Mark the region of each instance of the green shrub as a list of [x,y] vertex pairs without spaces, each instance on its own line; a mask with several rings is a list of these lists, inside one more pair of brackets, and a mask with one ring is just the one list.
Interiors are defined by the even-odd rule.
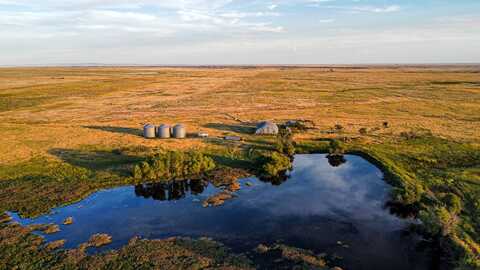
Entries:
[[458,218],[455,214],[450,212],[444,207],[436,207],[432,209],[420,211],[419,217],[423,224],[427,232],[434,236],[446,236],[452,234],[455,230],[457,226],[458,222]]
[[440,234],[441,230],[441,225],[437,216],[434,210],[421,210],[419,214],[419,218],[422,222],[425,229],[428,233],[435,236]]
[[275,148],[278,152],[283,154],[289,157],[293,157],[295,153],[295,148],[293,140],[293,136],[291,132],[288,128],[284,128],[286,129],[280,129],[276,139]]
[[368,133],[367,128],[361,128],[360,127],[359,132],[361,135],[366,135]]
[[462,204],[460,197],[452,193],[448,193],[443,199],[449,211],[455,214],[459,214],[462,210],[463,207]]
[[421,184],[417,183],[413,183],[415,184],[406,185],[405,187],[401,188],[394,188],[393,191],[393,196],[394,200],[403,204],[407,205],[411,205],[420,202],[421,198],[425,191]]
[[135,165],[133,170],[133,174],[132,172],[134,178],[137,179],[141,179],[143,175],[143,173],[140,166],[139,165]]
[[336,139],[334,139],[330,141],[329,145],[329,149],[328,149],[330,154],[333,155],[343,155],[345,151],[345,147],[343,143],[340,141]]
[[263,175],[265,177],[275,177],[291,169],[292,167],[291,159],[289,157],[282,154],[278,152],[272,152],[267,158],[266,156],[266,161],[262,167]]
[[151,158],[135,166],[132,173],[134,178],[148,180],[163,180],[180,179],[195,175],[199,175],[215,168],[215,162],[210,158],[197,151],[182,152],[176,151],[170,151],[163,154],[158,154]]
[[291,121],[287,121],[283,126],[288,128],[292,130],[292,132],[296,133],[298,132],[299,133],[304,132],[310,129],[315,129],[315,125],[314,121],[310,120],[289,120]]

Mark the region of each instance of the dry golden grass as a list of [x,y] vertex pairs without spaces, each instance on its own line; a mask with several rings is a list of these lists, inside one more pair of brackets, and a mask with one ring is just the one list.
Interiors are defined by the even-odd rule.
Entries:
[[[177,140],[146,140],[139,136],[143,123],[186,123],[189,132],[206,131],[215,136],[219,136],[225,133],[242,134],[228,129],[228,125],[238,125],[228,114],[247,121],[267,119],[282,121],[288,119],[312,119],[320,129],[301,135],[301,138],[311,138],[337,124],[344,126],[346,133],[355,134],[363,127],[370,129],[381,126],[384,121],[389,121],[391,128],[378,131],[374,135],[388,136],[413,128],[426,128],[438,136],[468,141],[479,141],[480,127],[480,67],[422,68],[335,68],[334,72],[320,68],[228,68],[222,69],[133,67],[129,68],[0,68],[0,104],[11,104],[0,109],[0,164],[11,164],[27,160],[34,156],[50,156],[49,149],[74,149],[84,145],[102,145],[114,147],[135,145],[156,146],[171,148],[187,148],[195,146],[206,146],[205,142],[197,139]],[[23,102],[31,97],[31,102]]]
[[112,241],[112,237],[107,234],[96,234],[92,235],[87,244],[90,246],[95,247],[99,247],[110,244]]
[[[335,125],[343,126],[342,137],[363,137],[352,145],[369,154],[402,180],[402,186],[416,200],[416,186],[440,201],[447,190],[461,196],[464,203],[459,230],[451,237],[468,252],[464,265],[480,265],[478,250],[480,177],[478,149],[480,145],[480,66],[454,66],[450,67],[391,67],[333,68],[288,68],[274,67],[252,68],[169,68],[149,67],[107,68],[0,68],[0,165],[4,187],[0,196],[4,210],[14,209],[22,213],[33,214],[43,213],[52,207],[79,200],[99,188],[123,182],[121,174],[109,173],[108,169],[129,164],[138,159],[138,155],[129,156],[130,151],[148,151],[156,147],[183,149],[194,147],[216,147],[217,152],[211,151],[226,160],[234,158],[243,143],[255,144],[257,140],[272,140],[268,138],[253,138],[248,124],[267,119],[281,122],[291,119],[313,120],[317,128],[295,135],[299,146],[315,146],[318,141],[308,140],[336,136],[328,133]],[[212,136],[237,135],[247,138],[245,142],[226,143],[220,140],[190,138],[183,140],[147,140],[140,136],[142,124],[179,123],[186,123],[189,132],[206,131]],[[435,135],[415,140],[398,140],[400,133],[420,129],[430,130]],[[382,128],[384,122],[388,122],[388,128]],[[0,222],[7,220],[1,215]],[[244,160],[234,160],[238,164]]]

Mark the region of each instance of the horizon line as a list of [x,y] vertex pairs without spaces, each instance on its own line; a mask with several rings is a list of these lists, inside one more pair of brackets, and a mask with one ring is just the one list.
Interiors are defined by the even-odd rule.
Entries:
[[341,63],[333,64],[258,64],[130,64],[126,63],[122,64],[94,63],[63,63],[41,64],[4,65],[0,64],[0,68],[24,68],[35,67],[39,68],[43,67],[47,68],[54,67],[148,67],[193,68],[209,68],[232,67],[309,67],[313,68],[344,67],[369,67],[373,66],[382,67],[393,67],[410,66],[414,67],[445,66],[480,66],[480,62],[445,62],[431,63],[427,62],[397,63],[394,62],[390,63],[359,63],[339,64]]

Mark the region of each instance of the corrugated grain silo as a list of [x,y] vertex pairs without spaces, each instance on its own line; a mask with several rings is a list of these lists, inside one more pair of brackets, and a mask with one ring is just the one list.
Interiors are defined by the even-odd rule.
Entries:
[[178,124],[173,127],[173,137],[176,138],[185,138],[186,136],[186,129],[184,125],[182,124]]
[[170,138],[171,136],[171,127],[169,125],[163,124],[158,127],[157,135],[158,137],[163,139]]
[[150,124],[146,124],[143,129],[143,134],[145,138],[154,138],[156,137],[155,130],[155,126]]

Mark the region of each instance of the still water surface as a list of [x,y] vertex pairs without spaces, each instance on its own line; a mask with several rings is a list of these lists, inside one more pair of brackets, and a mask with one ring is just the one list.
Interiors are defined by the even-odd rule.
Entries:
[[116,248],[126,244],[131,237],[138,236],[151,239],[174,236],[209,237],[224,243],[235,251],[240,252],[251,250],[260,243],[269,244],[279,242],[320,253],[335,254],[342,258],[339,264],[347,269],[428,269],[429,259],[418,247],[419,237],[413,234],[406,233],[406,227],[415,221],[402,219],[391,214],[385,205],[391,187],[382,180],[383,174],[378,168],[359,156],[347,155],[345,163],[331,165],[324,154],[296,155],[294,162],[294,168],[286,182],[273,184],[250,178],[240,180],[242,188],[235,194],[238,196],[219,207],[202,208],[202,201],[218,192],[218,188],[201,181],[180,182],[168,184],[148,184],[115,188],[95,193],[79,203],[55,209],[51,214],[32,219],[23,219],[13,213],[13,219],[25,225],[36,223],[61,223],[66,217],[74,217],[74,224],[66,226],[61,225],[61,232],[45,236],[47,240],[67,239],[66,248],[72,248],[85,241],[94,233],[107,233],[113,237],[113,243],[101,249]]

